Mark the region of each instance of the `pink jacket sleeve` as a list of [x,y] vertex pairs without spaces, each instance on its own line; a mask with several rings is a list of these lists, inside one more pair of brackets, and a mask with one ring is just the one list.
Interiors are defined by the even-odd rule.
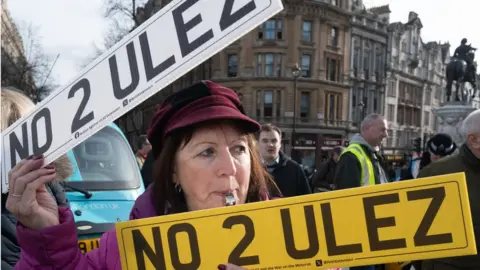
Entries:
[[25,227],[18,222],[17,225],[17,236],[18,242],[21,248],[21,254],[20,259],[15,268],[16,269],[52,269],[93,270],[106,269],[108,238],[112,236],[112,233],[108,232],[103,235],[100,240],[100,247],[83,255],[78,247],[78,241],[73,214],[69,208],[59,208],[60,225],[55,226],[40,230],[32,230]]

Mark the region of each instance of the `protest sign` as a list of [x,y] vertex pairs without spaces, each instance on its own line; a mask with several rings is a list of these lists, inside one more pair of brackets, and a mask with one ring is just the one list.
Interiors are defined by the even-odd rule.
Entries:
[[78,76],[61,88],[51,94],[30,113],[12,125],[2,133],[2,193],[8,192],[8,172],[21,160],[31,155],[44,155],[46,164],[50,163],[113,121],[221,50],[283,9],[282,0],[175,0],[154,15],[80,72]]
[[476,254],[476,246],[464,172],[409,181],[344,190],[240,205],[116,223],[117,236],[123,269],[215,269],[218,264],[229,262],[250,269],[262,270],[275,269],[320,269],[377,264]]

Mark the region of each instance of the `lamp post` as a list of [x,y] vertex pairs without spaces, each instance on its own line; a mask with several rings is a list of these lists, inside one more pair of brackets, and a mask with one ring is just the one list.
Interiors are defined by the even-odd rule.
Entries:
[[292,140],[292,149],[294,145],[295,130],[296,128],[296,113],[297,95],[297,80],[301,73],[301,69],[299,68],[298,63],[296,63],[292,71],[292,74],[294,78],[294,102],[293,117],[293,121]]

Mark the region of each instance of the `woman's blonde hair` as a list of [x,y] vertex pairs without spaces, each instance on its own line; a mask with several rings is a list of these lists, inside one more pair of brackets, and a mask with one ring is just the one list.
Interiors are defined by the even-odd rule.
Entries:
[[24,94],[18,90],[13,88],[9,88],[1,87],[1,116],[1,130],[2,132],[19,119],[26,115],[34,109],[35,105],[33,101],[28,97]]
[[[34,102],[27,96],[19,90],[14,88],[8,87],[2,87],[0,92],[1,94],[0,100],[1,102],[1,130],[2,132],[15,122],[29,113],[34,110],[35,106]],[[52,163],[55,163],[57,170],[57,179],[62,181],[68,178],[73,172],[73,168],[71,163],[67,155],[62,155]]]

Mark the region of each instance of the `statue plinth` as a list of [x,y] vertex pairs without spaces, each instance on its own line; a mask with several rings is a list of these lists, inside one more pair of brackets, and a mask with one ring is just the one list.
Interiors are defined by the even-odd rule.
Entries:
[[464,119],[472,112],[476,110],[471,104],[466,104],[463,102],[448,102],[443,104],[438,108],[432,110],[433,114],[437,117],[438,121],[437,129],[437,133],[444,133],[450,135],[457,145],[458,146],[462,145],[466,139],[462,135],[460,130]]

